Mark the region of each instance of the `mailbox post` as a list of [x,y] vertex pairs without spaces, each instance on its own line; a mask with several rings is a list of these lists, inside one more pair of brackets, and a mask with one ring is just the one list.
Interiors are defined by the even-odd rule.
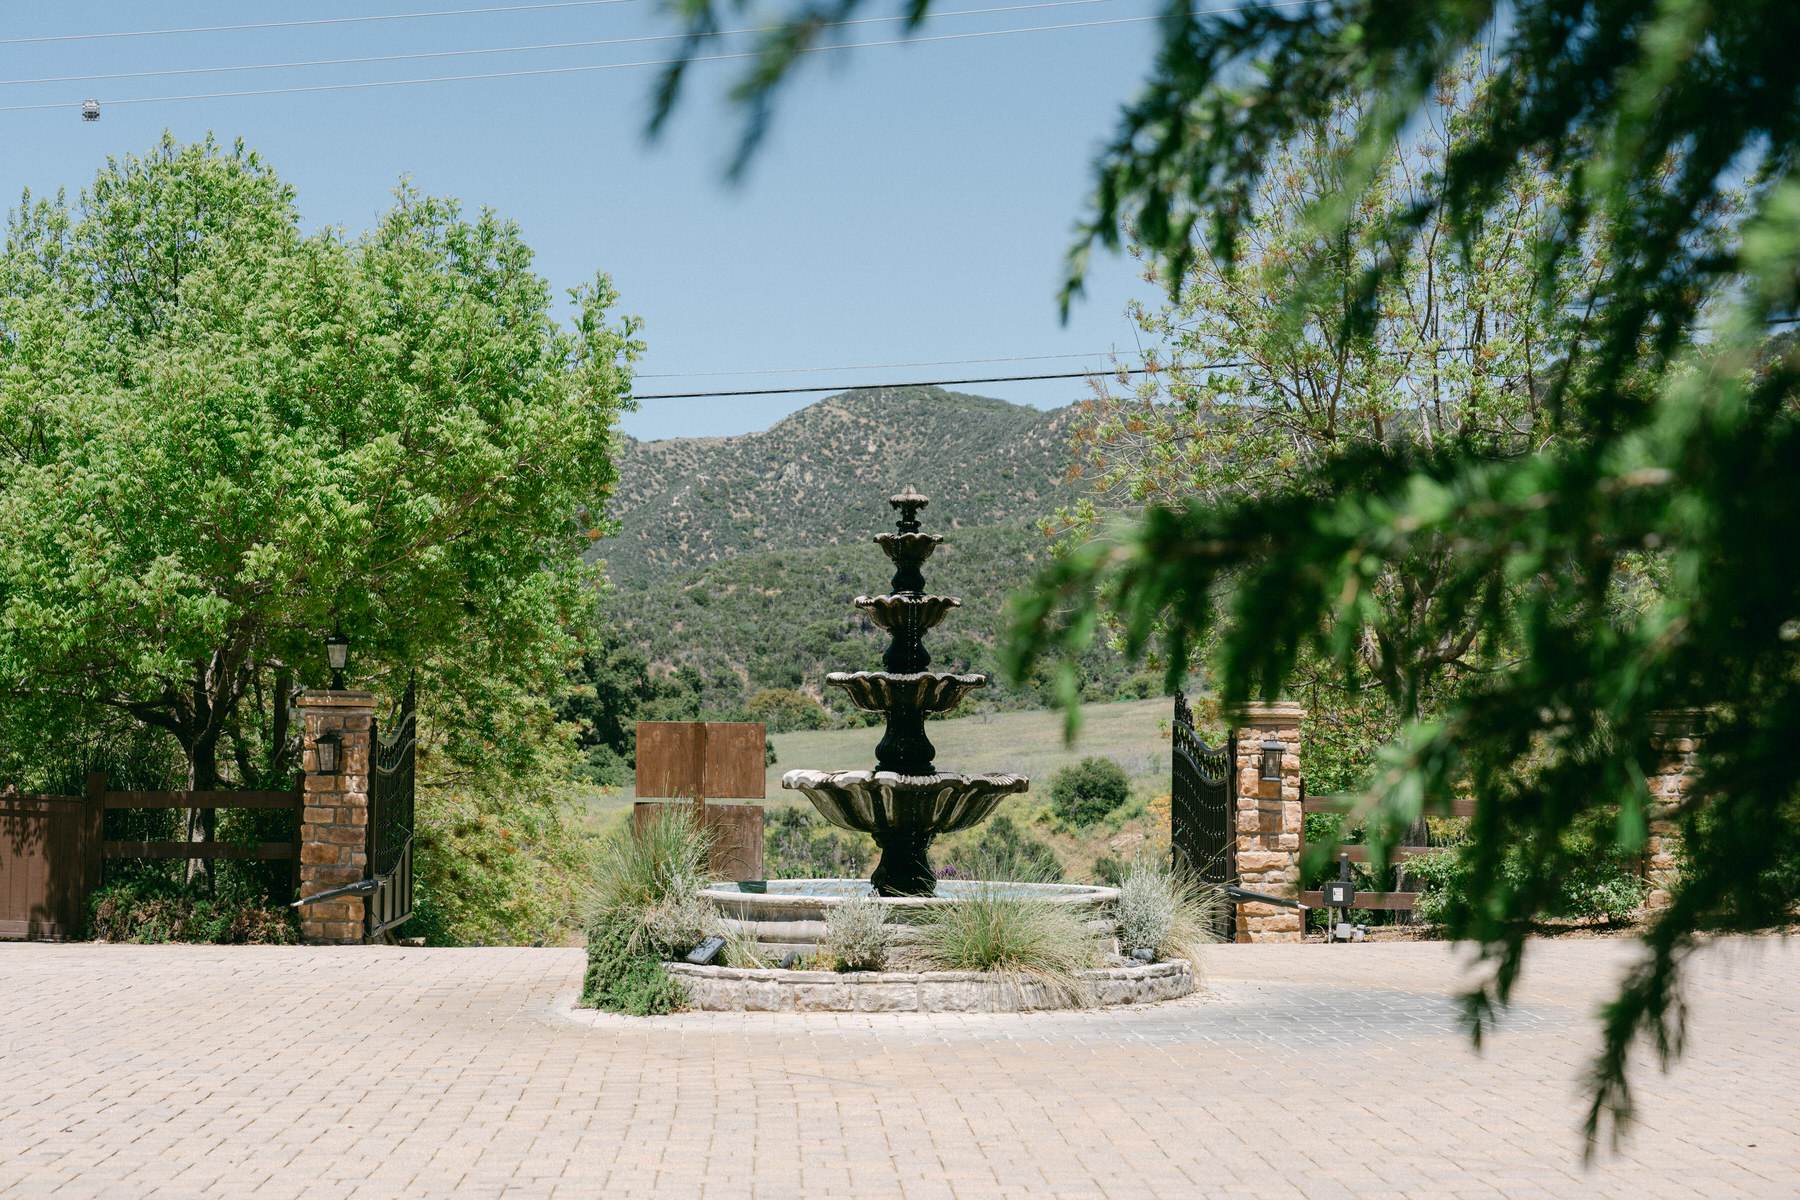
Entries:
[[1348,853],[1342,853],[1340,857],[1340,876],[1338,880],[1324,883],[1322,887],[1324,906],[1329,910],[1335,910],[1335,917],[1327,921],[1327,941],[1352,941],[1354,932],[1347,918],[1349,909],[1353,906],[1355,891],[1352,880]]

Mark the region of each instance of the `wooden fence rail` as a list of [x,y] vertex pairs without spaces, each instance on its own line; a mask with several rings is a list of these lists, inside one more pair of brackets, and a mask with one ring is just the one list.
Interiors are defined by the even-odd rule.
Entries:
[[[37,938],[63,939],[76,936],[84,920],[87,896],[100,886],[106,859],[292,861],[297,869],[299,833],[304,795],[300,780],[290,791],[109,791],[104,773],[89,773],[85,797],[23,795],[0,792],[0,939]],[[246,845],[216,842],[104,840],[103,813],[123,809],[212,809],[286,810],[292,813],[292,840]]]
[[[1409,911],[1415,909],[1418,893],[1413,891],[1375,892],[1358,890],[1353,907],[1370,910]],[[1302,813],[1345,814],[1354,810],[1360,802],[1359,797],[1336,795],[1306,795],[1302,783]],[[1401,863],[1413,858],[1446,852],[1444,847],[1402,846],[1389,851],[1389,864]],[[1340,844],[1336,847],[1338,854],[1347,855],[1351,863],[1366,864],[1371,861],[1371,849],[1368,845]],[[1452,800],[1448,816],[1472,816],[1475,812],[1475,801],[1468,799]],[[1323,907],[1323,891],[1301,891],[1300,902],[1311,907]],[[1301,830],[1300,852],[1304,855],[1306,844],[1303,820]]]

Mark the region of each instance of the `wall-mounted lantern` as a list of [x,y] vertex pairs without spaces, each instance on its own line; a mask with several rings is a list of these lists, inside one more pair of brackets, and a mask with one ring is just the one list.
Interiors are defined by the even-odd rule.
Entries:
[[1278,781],[1282,778],[1281,763],[1285,748],[1284,744],[1274,741],[1266,741],[1261,744],[1261,758],[1260,779],[1267,781]]
[[314,742],[317,759],[317,774],[335,774],[339,772],[342,759],[342,740],[336,732],[326,732],[318,737]]
[[328,664],[333,673],[330,685],[331,690],[344,690],[345,684],[343,672],[347,665],[349,642],[339,628],[325,642]]

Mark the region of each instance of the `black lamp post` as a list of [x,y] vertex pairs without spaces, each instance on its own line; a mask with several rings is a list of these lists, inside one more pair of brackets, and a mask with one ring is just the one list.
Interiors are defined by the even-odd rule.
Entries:
[[329,666],[333,673],[330,685],[330,690],[344,690],[345,684],[343,672],[347,664],[349,643],[340,628],[327,638],[325,644]]

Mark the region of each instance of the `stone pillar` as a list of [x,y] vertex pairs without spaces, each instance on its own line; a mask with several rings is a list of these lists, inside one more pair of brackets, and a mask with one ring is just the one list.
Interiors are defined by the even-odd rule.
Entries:
[[1643,907],[1652,910],[1667,907],[1671,898],[1667,888],[1677,871],[1678,833],[1667,812],[1682,801],[1697,775],[1698,751],[1706,716],[1704,709],[1685,709],[1653,714],[1651,748],[1657,759],[1645,781],[1651,798],[1647,838],[1642,861],[1642,873],[1651,886]]
[[[365,878],[367,867],[368,785],[374,697],[367,691],[309,691],[302,693],[298,706],[303,718],[304,805],[300,829],[299,898],[314,894]],[[307,944],[361,944],[364,939],[364,905],[361,897],[349,896],[300,907],[302,936]],[[340,740],[338,771],[329,775],[319,772],[317,741],[325,733],[335,733]]]
[[[1239,716],[1237,733],[1236,790],[1236,862],[1239,884],[1250,891],[1299,899],[1302,804],[1299,756],[1300,727],[1307,710],[1298,703],[1249,704]],[[1237,906],[1237,942],[1300,942],[1303,935],[1302,914],[1297,910],[1261,903],[1247,903]],[[1263,779],[1263,743],[1281,743],[1278,779]]]

